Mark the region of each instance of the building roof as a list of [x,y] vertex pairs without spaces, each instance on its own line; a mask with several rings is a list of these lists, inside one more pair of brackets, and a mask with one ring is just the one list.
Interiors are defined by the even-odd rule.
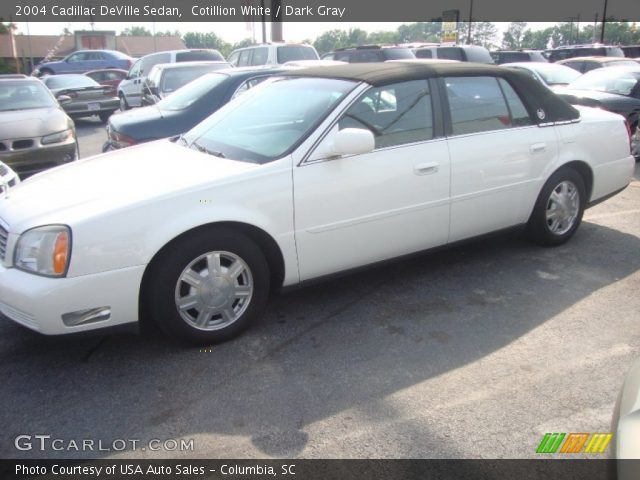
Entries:
[[[42,58],[61,41],[60,45],[56,52],[55,57],[65,56],[75,51],[75,35],[67,35],[63,36],[55,35],[14,35],[17,55],[23,58],[27,58],[31,56],[35,58]],[[158,51],[185,49],[187,47],[179,36],[116,36],[116,49],[132,57],[140,57]],[[0,58],[12,58],[11,42],[8,34],[0,35]]]

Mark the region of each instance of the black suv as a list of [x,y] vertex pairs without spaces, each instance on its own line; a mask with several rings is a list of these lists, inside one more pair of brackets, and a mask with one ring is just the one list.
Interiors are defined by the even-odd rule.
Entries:
[[633,58],[640,58],[640,45],[635,45],[633,46],[624,46],[620,47],[626,57]]
[[336,49],[332,57],[333,60],[342,61],[352,63],[383,62],[389,60],[398,60],[411,59],[415,58],[410,48],[395,46],[387,46],[369,45],[349,48]]
[[552,50],[547,51],[549,61],[554,62],[570,58],[579,57],[605,56],[612,57],[625,57],[623,50],[619,47],[615,46],[608,46],[600,44],[590,44],[588,45],[575,45],[558,47]]
[[499,51],[490,52],[496,64],[526,62],[548,62],[542,51],[536,50],[503,50]]

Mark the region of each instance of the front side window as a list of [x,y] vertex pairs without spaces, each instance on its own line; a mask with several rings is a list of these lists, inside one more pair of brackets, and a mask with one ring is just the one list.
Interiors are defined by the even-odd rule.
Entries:
[[128,73],[128,77],[132,79],[137,78],[140,74],[140,70],[142,62],[142,58],[141,60],[136,61]]
[[84,61],[87,60],[89,53],[87,52],[78,52],[68,57],[67,61],[71,63],[76,62]]
[[235,66],[238,66],[239,54],[239,52],[235,51],[229,56],[228,61],[231,64]]
[[452,135],[458,135],[505,129],[513,126],[512,119],[500,85],[496,77],[449,77],[445,78],[447,96],[451,115]]
[[356,82],[323,78],[281,78],[273,81],[266,82],[242,95],[226,105],[184,135],[186,145],[216,157],[224,157],[254,163],[267,163],[288,154],[300,144],[357,84]]
[[433,139],[433,118],[429,85],[426,80],[415,80],[371,89],[356,101],[343,116],[339,123],[339,128],[367,128],[374,134],[376,148],[380,148],[418,142]]
[[382,50],[359,50],[355,52],[352,62],[357,63],[380,62],[384,60]]

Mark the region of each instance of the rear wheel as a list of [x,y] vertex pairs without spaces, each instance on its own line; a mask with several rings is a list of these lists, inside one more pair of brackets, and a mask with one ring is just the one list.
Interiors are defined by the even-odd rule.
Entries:
[[225,228],[217,228],[200,232],[174,243],[154,262],[149,273],[145,299],[147,308],[156,324],[168,335],[189,343],[202,345],[222,342],[234,337],[247,328],[263,309],[268,298],[270,278],[268,264],[260,248],[250,239],[241,233]]
[[100,112],[98,115],[102,123],[107,123],[108,120],[111,115],[112,115],[113,111],[108,111],[106,112]]
[[530,239],[544,246],[556,246],[564,243],[571,238],[579,226],[581,222],[586,202],[586,189],[582,176],[571,168],[564,168],[553,174],[545,184],[540,193],[531,216],[527,225],[527,233]]

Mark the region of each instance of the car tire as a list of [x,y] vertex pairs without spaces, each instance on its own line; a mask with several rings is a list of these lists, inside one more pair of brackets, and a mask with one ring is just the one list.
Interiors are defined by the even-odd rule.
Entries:
[[128,103],[124,94],[124,93],[121,92],[119,95],[120,103],[120,107],[119,107],[121,111],[125,111],[129,109],[130,109],[130,107]]
[[106,124],[107,123],[109,118],[113,113],[113,111],[109,111],[105,112],[100,112],[98,115],[100,119],[101,122]]
[[143,306],[157,326],[168,336],[189,344],[209,345],[226,341],[240,334],[257,318],[264,308],[269,295],[270,283],[269,267],[262,250],[246,235],[228,228],[220,228],[201,230],[169,245],[152,264],[146,277],[149,283],[145,285]]
[[532,213],[526,227],[526,233],[529,239],[543,246],[556,246],[567,242],[574,234],[581,222],[586,202],[586,189],[584,179],[578,172],[571,168],[562,168],[553,174],[544,185],[538,197]]

